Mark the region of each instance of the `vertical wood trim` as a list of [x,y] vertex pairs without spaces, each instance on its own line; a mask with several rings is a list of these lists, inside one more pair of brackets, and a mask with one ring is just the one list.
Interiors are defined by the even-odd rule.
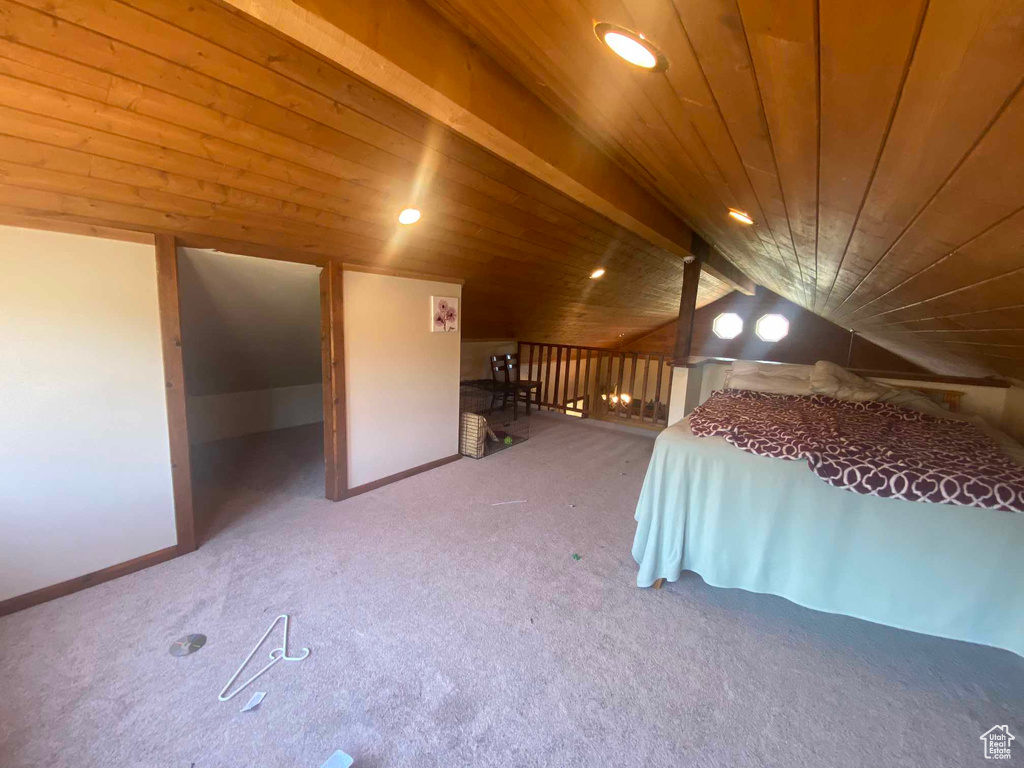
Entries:
[[627,416],[632,419],[632,402],[635,401],[635,390],[636,370],[638,359],[638,353],[634,352],[631,358],[631,373],[629,383],[629,394],[631,399],[627,411]]
[[707,244],[695,234],[692,249],[694,256],[693,261],[684,264],[684,274],[680,302],[676,341],[674,351],[674,359],[682,361],[690,356],[697,296],[702,262],[710,250]]
[[662,355],[657,356],[658,367],[656,383],[656,388],[654,402],[654,413],[652,423],[657,424],[661,407],[660,402],[660,398],[664,365],[664,360]]
[[544,381],[544,386],[542,400],[548,406],[549,410],[551,406],[550,387],[550,383],[552,356],[552,347],[548,344],[546,356],[546,365]]
[[[591,364],[592,350],[588,349],[587,354],[585,370],[583,402],[583,412],[588,417],[592,410],[590,399],[589,383],[591,368]],[[595,390],[597,388],[595,382]]]
[[325,494],[329,500],[338,501],[346,498],[348,487],[347,464],[347,428],[345,402],[344,338],[343,327],[343,271],[341,267],[329,262],[322,270],[320,278],[321,340],[324,428]]
[[560,372],[562,357],[562,348],[560,345],[556,348],[555,367],[555,374],[553,386],[553,396],[552,401],[557,411],[559,404],[559,394]]
[[648,383],[649,371],[651,359],[651,354],[647,353],[645,361],[645,365],[642,388],[640,402],[640,421],[643,423],[645,419],[645,403],[646,391]]
[[160,323],[172,477],[172,483],[178,554],[184,554],[196,550],[196,539],[186,409],[186,397],[182,350],[177,251],[175,237],[168,235],[156,235],[154,243],[157,274],[158,308]]
[[611,353],[612,356],[617,358],[619,363],[618,374],[616,386],[616,393],[620,399],[620,403],[624,385],[624,374],[625,354],[621,352],[616,353]]
[[[573,388],[573,402],[575,408],[579,398],[579,381],[581,364],[581,360],[583,349],[579,348],[576,355],[576,363]],[[578,407],[581,412],[582,412],[586,405]]]
[[[536,380],[540,379],[538,374],[537,379],[534,378],[533,364],[534,356],[534,348],[536,345],[532,344],[528,344],[529,348],[528,373],[526,380]],[[539,397],[539,391],[538,393],[538,399]]]
[[669,366],[669,374],[667,384],[667,396],[664,410],[665,422],[667,426],[667,420],[670,413],[672,394],[672,388],[674,376],[674,366]]

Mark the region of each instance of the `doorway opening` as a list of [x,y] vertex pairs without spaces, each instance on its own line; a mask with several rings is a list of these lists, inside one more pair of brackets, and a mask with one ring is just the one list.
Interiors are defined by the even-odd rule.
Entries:
[[206,250],[178,248],[178,270],[182,345],[197,538],[202,543],[242,518],[259,513],[262,504],[283,495],[296,499],[323,499],[324,466],[319,267]]

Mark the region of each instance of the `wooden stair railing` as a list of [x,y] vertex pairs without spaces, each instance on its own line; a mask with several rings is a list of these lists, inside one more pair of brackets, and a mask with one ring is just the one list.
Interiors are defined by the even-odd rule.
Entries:
[[528,341],[518,342],[519,378],[540,381],[540,408],[578,416],[657,427],[666,427],[671,394],[672,378],[671,356],[663,354],[628,352],[603,348]]

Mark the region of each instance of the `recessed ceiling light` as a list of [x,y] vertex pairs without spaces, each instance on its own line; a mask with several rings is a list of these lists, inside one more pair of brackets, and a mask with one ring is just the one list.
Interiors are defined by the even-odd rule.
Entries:
[[749,225],[753,225],[754,221],[747,213],[734,209],[729,208],[729,216],[740,222]]
[[606,270],[603,268],[597,268],[591,273],[590,278],[595,279],[599,278],[605,274]]
[[409,225],[417,222],[421,217],[421,213],[418,209],[412,208],[406,208],[399,213],[399,222],[404,225]]
[[650,71],[664,71],[668,66],[667,58],[648,40],[641,34],[619,26],[605,22],[595,24],[595,35],[619,56],[634,65]]

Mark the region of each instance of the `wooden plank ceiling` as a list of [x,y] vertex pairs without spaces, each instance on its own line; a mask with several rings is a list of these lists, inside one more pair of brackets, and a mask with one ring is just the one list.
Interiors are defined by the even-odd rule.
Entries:
[[[1024,4],[1018,0],[900,0],[428,0],[542,99],[568,117],[754,279],[797,303],[931,367],[957,373],[1024,375],[1024,93]],[[611,22],[646,34],[669,59],[668,71],[650,74],[622,62],[594,37],[595,21]],[[744,231],[727,223],[723,213],[731,206],[750,213],[757,225]]]
[[[51,221],[176,234],[188,245],[317,263],[330,259],[465,279],[463,329],[469,339],[507,336],[603,345],[656,326],[677,313],[689,229],[680,220],[674,231],[688,234],[677,254],[654,245],[230,7],[206,0],[0,0],[0,223],[43,223]],[[699,303],[709,303],[734,287],[706,273],[701,281]],[[410,203],[423,209],[423,221],[412,227],[399,227],[396,213]],[[598,265],[609,270],[605,280],[588,279]]]

